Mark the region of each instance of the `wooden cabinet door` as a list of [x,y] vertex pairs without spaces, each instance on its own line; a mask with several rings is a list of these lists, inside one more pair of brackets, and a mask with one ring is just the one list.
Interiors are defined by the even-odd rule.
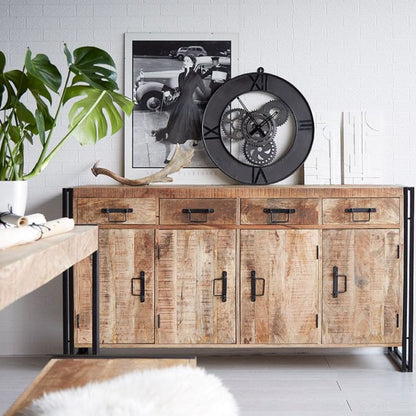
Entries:
[[105,344],[129,344],[154,343],[154,231],[145,229],[100,229],[99,236],[100,255],[99,259],[100,287],[100,341]]
[[[319,300],[319,231],[313,230],[241,230],[241,342],[247,344],[320,343],[320,332],[318,328]],[[253,281],[253,271],[257,280]]]
[[399,230],[365,229],[346,229],[342,230],[323,230],[323,344],[401,344],[402,293],[400,247],[400,241]]
[[[157,338],[157,343],[166,344],[173,344],[180,343],[185,344],[236,343],[236,316],[235,253],[236,235],[234,230],[158,230],[158,259],[156,263],[156,312],[158,321]],[[226,275],[226,282],[222,280],[224,271]],[[226,293],[223,298],[223,288]]]

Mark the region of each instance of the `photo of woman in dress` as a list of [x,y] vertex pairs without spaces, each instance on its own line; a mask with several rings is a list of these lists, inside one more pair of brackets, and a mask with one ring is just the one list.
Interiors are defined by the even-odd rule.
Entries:
[[[190,35],[192,39],[174,38],[166,38],[166,34],[150,35],[151,39],[147,39],[148,35],[131,34],[132,40],[126,43],[126,55],[133,65],[126,65],[126,80],[131,80],[131,85],[127,84],[126,89],[131,90],[135,106],[130,122],[126,122],[125,149],[125,172],[131,175],[145,175],[154,173],[154,169],[161,169],[168,163],[177,145],[186,149],[190,148],[194,150],[190,167],[193,175],[202,178],[206,173],[207,168],[216,168],[206,151],[202,138],[202,120],[205,107],[212,93],[212,82],[218,71],[210,71],[216,57],[220,58],[218,63],[227,71],[226,79],[231,78],[231,46],[237,44],[235,39],[230,40],[224,39],[222,35],[206,34],[207,40]],[[138,170],[143,168],[150,168],[146,172]],[[236,68],[234,61],[232,68]]]
[[158,130],[154,130],[152,134],[158,142],[163,143],[166,147],[166,152],[165,163],[168,163],[175,149],[175,144],[184,144],[187,142],[194,146],[201,140],[202,132],[201,122],[202,112],[193,98],[194,91],[198,88],[206,95],[208,92],[206,87],[199,72],[194,70],[196,62],[195,56],[184,56],[183,65],[184,70],[178,76],[178,90],[165,86],[163,90],[164,100],[168,101],[172,100],[175,95],[179,94],[168,120],[166,127]]

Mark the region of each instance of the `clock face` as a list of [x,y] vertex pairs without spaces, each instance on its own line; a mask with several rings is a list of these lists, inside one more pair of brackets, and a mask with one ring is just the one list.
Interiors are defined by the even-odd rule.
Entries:
[[264,72],[260,67],[258,72],[241,75],[228,81],[215,92],[208,102],[203,119],[203,138],[207,152],[216,165],[229,176],[243,183],[256,184],[267,184],[279,181],[290,175],[302,164],[309,152],[313,141],[313,120],[309,106],[304,98],[294,86],[281,78]]

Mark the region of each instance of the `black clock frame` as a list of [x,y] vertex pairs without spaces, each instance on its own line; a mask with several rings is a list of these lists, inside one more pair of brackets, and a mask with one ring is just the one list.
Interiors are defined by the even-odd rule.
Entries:
[[[202,122],[203,130],[203,141],[208,155],[219,169],[232,178],[242,183],[261,185],[270,184],[283,180],[299,168],[305,160],[312,147],[314,135],[314,123],[312,114],[309,104],[297,88],[287,81],[273,74],[265,73],[263,68],[258,68],[257,72],[243,74],[229,80],[216,90],[207,103]],[[238,160],[229,153],[222,141],[220,124],[222,115],[227,105],[238,96],[251,91],[262,91],[270,93],[283,100],[290,109],[295,119],[295,135],[291,146],[285,155],[270,165],[264,166],[252,166]]]

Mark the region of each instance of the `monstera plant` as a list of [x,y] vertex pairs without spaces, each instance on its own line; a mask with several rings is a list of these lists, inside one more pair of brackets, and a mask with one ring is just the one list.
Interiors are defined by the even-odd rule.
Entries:
[[[82,145],[95,143],[99,140],[118,131],[123,125],[122,111],[130,116],[134,102],[117,92],[115,63],[108,53],[96,47],[81,47],[71,52],[64,44],[64,51],[67,63],[66,72],[63,77],[57,67],[50,62],[49,57],[41,53],[33,57],[30,49],[27,50],[23,69],[6,70],[6,59],[4,53],[0,51],[0,181],[13,181],[30,179],[40,173],[69,138],[73,137]],[[34,145],[30,152],[37,151],[34,164],[28,168],[25,164],[25,149],[29,144]],[[68,116],[68,127],[62,132],[62,122],[58,132],[58,121],[64,114]]]

